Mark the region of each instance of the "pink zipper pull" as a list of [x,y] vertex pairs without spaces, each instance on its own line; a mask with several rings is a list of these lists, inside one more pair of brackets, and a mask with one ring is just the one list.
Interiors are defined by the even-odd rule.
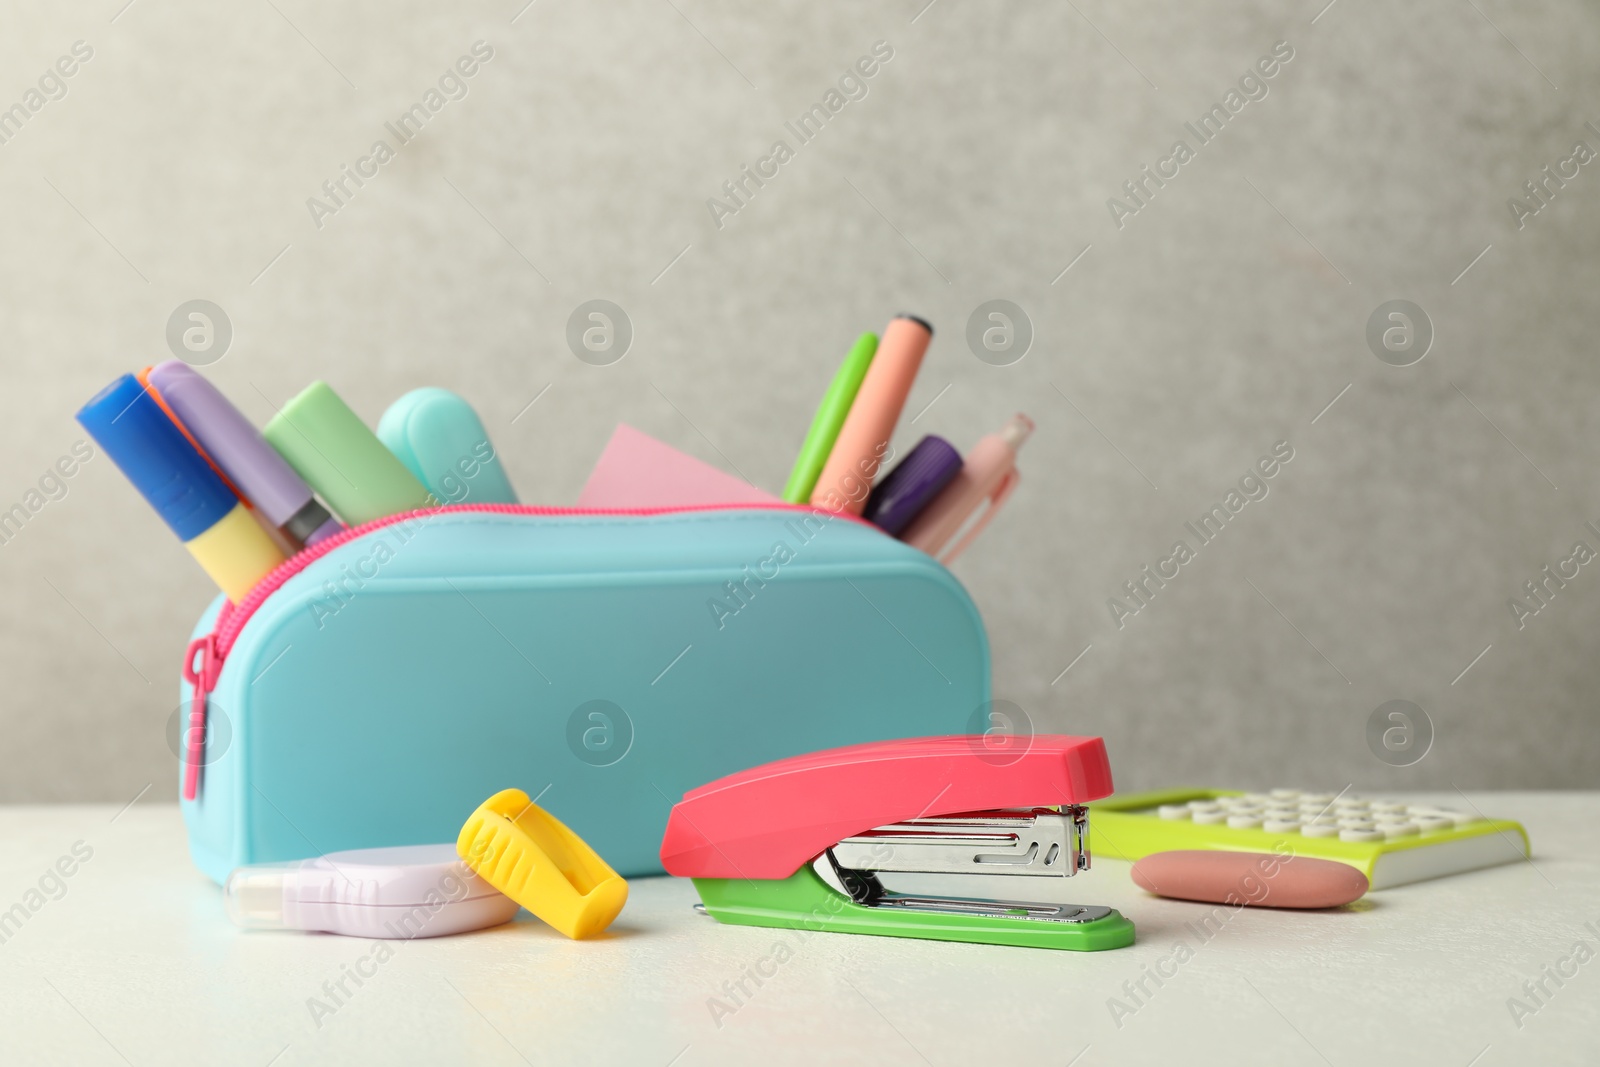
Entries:
[[[221,665],[221,657],[217,655],[216,635],[212,633],[192,641],[188,648],[183,667],[183,679],[193,685],[186,744],[184,800],[196,800],[204,745],[207,713],[207,697],[216,685]],[[194,661],[197,651],[203,655],[198,673],[194,668]]]

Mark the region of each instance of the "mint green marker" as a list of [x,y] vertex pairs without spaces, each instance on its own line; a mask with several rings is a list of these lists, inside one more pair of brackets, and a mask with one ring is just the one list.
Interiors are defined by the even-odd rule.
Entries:
[[444,388],[428,387],[412,390],[394,402],[379,420],[376,436],[436,498],[443,503],[519,503],[480,419],[466,399]]
[[263,430],[263,437],[319,496],[351,527],[389,515],[430,506],[432,501],[427,489],[325,382],[316,381],[287,403]]
[[784,502],[800,504],[808,502],[877,349],[879,339],[874,333],[864,333],[858,339],[833,379],[819,406],[782,495]]

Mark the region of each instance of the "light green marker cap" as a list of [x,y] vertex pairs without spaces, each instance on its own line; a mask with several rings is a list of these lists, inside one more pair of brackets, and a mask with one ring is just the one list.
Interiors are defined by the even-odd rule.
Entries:
[[878,346],[879,338],[873,333],[863,333],[853,346],[822,399],[782,495],[785,502],[802,504],[809,501]]
[[391,514],[429,506],[432,502],[427,489],[324,381],[315,381],[285,405],[263,430],[263,436],[319,496],[351,527]]

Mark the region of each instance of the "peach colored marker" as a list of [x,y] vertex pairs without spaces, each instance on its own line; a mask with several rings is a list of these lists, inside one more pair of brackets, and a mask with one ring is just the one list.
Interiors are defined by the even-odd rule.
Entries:
[[[1034,429],[1034,423],[1027,415],[1018,413],[999,432],[982,437],[965,459],[961,470],[940,494],[924,509],[901,535],[901,539],[948,564],[966,548],[996,514],[1021,479],[1015,465],[1018,450]],[[941,556],[947,544],[985,502],[988,507],[960,540]]]
[[932,336],[932,328],[925,320],[902,314],[893,319],[886,329],[811,495],[810,503],[826,510],[861,515],[874,480],[889,453],[889,443]]

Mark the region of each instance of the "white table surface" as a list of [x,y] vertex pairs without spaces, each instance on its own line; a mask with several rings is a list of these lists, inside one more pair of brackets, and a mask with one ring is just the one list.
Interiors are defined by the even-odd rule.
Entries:
[[[718,1063],[1025,1064],[1434,1064],[1457,1065],[1600,1063],[1600,793],[1471,793],[1483,812],[1522,820],[1534,841],[1533,861],[1376,893],[1344,911],[1308,914],[1242,909],[1208,942],[1188,928],[1205,906],[1149,898],[1129,882],[1126,865],[1107,860],[1066,883],[1066,899],[1117,906],[1138,924],[1138,944],[1122,951],[1078,953],[730,927],[693,912],[693,885],[665,878],[635,880],[626,911],[603,940],[574,944],[525,914],[512,925],[459,937],[404,943],[285,933],[240,933],[224,917],[219,889],[192,868],[173,805],[0,807],[0,909],[44,901],[0,946],[0,1064],[294,1064],[375,1062],[693,1065]],[[712,1004],[783,941],[793,949],[732,1013],[713,1019]],[[1194,954],[1137,1006],[1124,990],[1181,943]],[[93,853],[51,897],[26,894],[76,844]],[[1576,973],[1535,1004],[1522,988],[1548,965]],[[350,968],[372,973],[339,1005],[322,989]],[[1507,1002],[1513,997],[1538,1009],[1515,1024]],[[316,1020],[307,1001],[316,996],[335,1009]],[[1583,940],[1596,958],[1564,963]],[[1136,1010],[1114,1019],[1110,997]]]

